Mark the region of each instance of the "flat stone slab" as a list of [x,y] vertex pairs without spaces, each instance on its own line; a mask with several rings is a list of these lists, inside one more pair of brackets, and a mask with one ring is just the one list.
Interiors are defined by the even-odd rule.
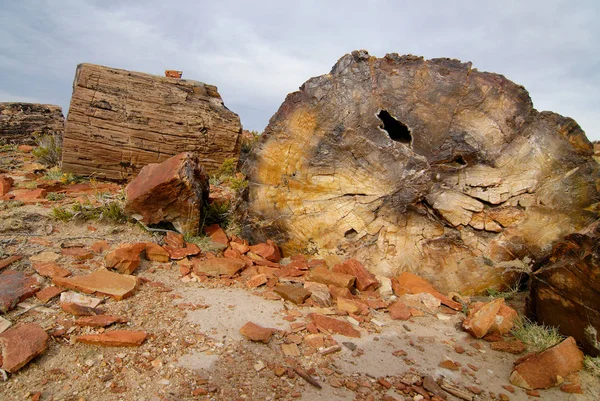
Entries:
[[17,271],[8,270],[0,274],[0,312],[5,313],[14,308],[16,304],[34,295],[40,288],[37,280],[33,277]]
[[53,283],[60,286],[71,289],[80,291],[89,294],[96,293],[109,296],[117,300],[121,300],[132,295],[137,287],[137,277],[130,275],[126,275],[110,272],[104,269],[95,271],[85,276],[78,276],[66,278],[54,278]]
[[89,344],[115,347],[130,346],[140,346],[145,340],[147,336],[147,333],[143,331],[119,330],[99,334],[84,335],[76,337],[76,341]]
[[213,258],[198,262],[194,267],[194,272],[197,274],[204,274],[210,276],[217,276],[222,275],[231,276],[235,274],[239,271],[244,268],[245,264],[243,261],[237,259],[223,258]]
[[28,323],[17,326],[6,331],[0,335],[0,345],[2,348],[2,357],[3,359],[1,368],[10,373],[14,373],[24,366],[35,357],[43,352],[46,348],[49,337],[42,327],[34,323]]

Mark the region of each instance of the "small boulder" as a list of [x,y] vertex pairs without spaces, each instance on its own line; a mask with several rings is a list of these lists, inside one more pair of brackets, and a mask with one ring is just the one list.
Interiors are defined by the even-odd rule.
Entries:
[[168,251],[160,245],[153,243],[146,243],[145,251],[147,260],[163,263],[169,262],[170,255]]
[[544,389],[561,384],[570,373],[578,371],[583,368],[583,354],[579,349],[573,337],[569,337],[561,343],[538,354],[534,354],[526,359],[518,361],[510,377],[511,383],[528,390],[537,389]]
[[370,273],[357,259],[348,259],[342,263],[334,266],[332,270],[334,272],[342,273],[354,276],[356,277],[356,288],[360,291],[367,291],[376,290],[380,285],[374,274]]
[[37,280],[33,277],[18,271],[8,270],[0,274],[0,312],[5,313],[14,308],[16,304],[34,295],[40,288]]
[[146,243],[133,243],[135,244],[125,243],[120,245],[112,251],[107,254],[105,258],[105,263],[106,267],[115,269],[121,273],[126,274],[132,274],[139,265],[141,260],[140,255],[146,248]]
[[251,246],[250,247],[250,252],[254,253],[260,256],[269,261],[276,263],[280,261],[282,257],[281,252],[278,246],[271,240],[267,240],[267,243],[261,243]]
[[469,315],[463,322],[463,328],[477,338],[481,338],[486,335],[496,320],[496,316],[504,303],[504,298],[498,298],[485,304]]
[[194,235],[199,234],[203,206],[207,203],[209,191],[208,176],[201,164],[197,155],[191,152],[185,152],[170,158],[159,164],[149,164],[145,166],[126,188],[126,201],[125,210],[128,214],[141,216],[140,221],[147,225],[170,221],[179,232]]
[[0,176],[0,196],[3,196],[9,192],[14,182],[13,178],[6,176]]
[[0,344],[2,348],[2,363],[1,368],[10,373],[14,373],[24,366],[35,357],[40,354],[46,349],[49,336],[38,324],[32,323],[25,323],[10,329],[0,335]]
[[253,341],[267,343],[275,330],[271,328],[265,328],[256,324],[252,322],[248,322],[239,329],[240,333],[245,337]]

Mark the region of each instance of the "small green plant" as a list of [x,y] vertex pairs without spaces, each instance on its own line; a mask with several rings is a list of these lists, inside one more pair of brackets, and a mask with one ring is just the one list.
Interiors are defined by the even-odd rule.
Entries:
[[240,178],[236,177],[231,177],[228,181],[230,188],[238,192],[242,191],[248,187],[248,182],[245,177]]
[[71,172],[63,172],[57,165],[47,170],[43,178],[50,181],[58,181],[64,184],[72,184],[77,182],[78,178]]
[[50,200],[51,201],[57,201],[62,200],[66,197],[65,193],[55,192],[51,192],[47,194],[46,199]]
[[221,166],[217,172],[216,175],[221,178],[231,177],[235,174],[237,166],[237,159],[235,158],[228,158],[223,161],[223,162]]
[[205,207],[204,210],[203,217],[204,217],[202,226],[200,227],[202,231],[204,227],[216,224],[220,224],[223,228],[227,227],[230,217],[230,212],[231,204],[227,202],[220,203],[214,202]]
[[24,205],[24,202],[16,200],[9,200],[5,201],[0,201],[0,210],[8,210],[19,207]]
[[514,297],[519,291],[519,287],[518,283],[513,286],[514,287],[510,287],[505,291],[499,291],[491,288],[486,290],[487,292],[488,297],[493,298],[503,298],[508,300],[514,298]]
[[16,185],[18,188],[29,189],[29,190],[37,188],[37,183],[34,181],[26,181],[28,182],[23,182],[19,183]]
[[66,222],[72,219],[74,215],[74,214],[63,207],[53,207],[50,215],[53,219],[61,221]]
[[0,146],[0,152],[13,152],[17,150],[17,145],[15,144],[3,144],[1,145]]
[[512,334],[534,351],[541,351],[551,347],[561,342],[564,338],[558,331],[556,328],[538,324],[525,317],[520,317],[515,320],[515,324],[512,330]]
[[261,133],[257,131],[253,130],[249,133],[253,136],[250,138],[248,138],[244,136],[242,139],[241,152],[244,153],[249,153],[259,140],[262,133]]
[[600,378],[600,357],[592,357],[588,355],[587,354],[584,358],[584,367],[589,373],[598,378]]
[[50,134],[36,135],[35,141],[38,146],[32,150],[32,153],[40,163],[50,167],[60,165],[62,153],[62,138],[60,134],[54,133]]

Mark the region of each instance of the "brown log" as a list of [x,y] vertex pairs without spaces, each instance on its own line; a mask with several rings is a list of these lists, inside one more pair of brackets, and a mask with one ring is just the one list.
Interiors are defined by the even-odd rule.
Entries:
[[22,144],[35,145],[35,138],[37,134],[41,135],[56,134],[62,138],[65,124],[61,107],[55,105],[15,102],[17,103],[3,102],[0,105],[0,140],[5,143],[13,142]]
[[423,276],[443,293],[453,290],[472,293],[511,284],[516,275],[510,271],[526,268],[563,236],[583,228],[598,216],[598,210],[592,206],[600,201],[600,165],[593,160],[593,147],[575,121],[550,112],[536,112],[526,90],[500,75],[476,71],[470,64],[448,59],[425,60],[420,57],[389,54],[382,58],[371,57],[364,51],[356,51],[341,58],[329,74],[310,79],[298,91],[288,95],[250,155],[245,168],[249,179],[248,206],[244,233],[256,243],[269,238],[281,245],[284,254],[308,253],[327,260],[329,267],[353,256],[375,274],[393,277],[406,270]]
[[214,171],[228,158],[239,158],[241,127],[239,117],[225,107],[216,87],[196,81],[175,79],[122,70],[90,64],[80,64],[77,69],[66,127],[63,152],[63,170],[83,175],[92,174],[114,180],[126,179],[136,174],[144,165],[161,162],[181,152],[196,152],[206,170]]

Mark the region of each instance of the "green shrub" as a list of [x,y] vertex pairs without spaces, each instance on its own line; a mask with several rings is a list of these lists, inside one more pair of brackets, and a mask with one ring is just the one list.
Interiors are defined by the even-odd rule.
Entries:
[[46,199],[50,200],[51,201],[57,201],[62,200],[66,197],[65,193],[56,192],[52,192],[47,194]]
[[512,334],[534,351],[541,351],[551,347],[561,342],[564,338],[555,327],[541,325],[534,322],[525,317],[520,317],[515,320],[515,325],[512,330]]
[[234,176],[235,173],[237,168],[237,159],[235,158],[228,158],[223,161],[223,162],[216,174],[221,179]]
[[584,368],[591,374],[596,377],[600,378],[600,357],[592,357],[588,355],[587,354],[584,358]]
[[35,139],[37,147],[32,150],[32,153],[40,163],[50,167],[56,166],[60,164],[62,155],[62,138],[60,134],[55,133],[53,134],[49,134],[37,135]]
[[53,219],[65,222],[69,221],[73,218],[74,214],[63,207],[53,207],[50,215]]

